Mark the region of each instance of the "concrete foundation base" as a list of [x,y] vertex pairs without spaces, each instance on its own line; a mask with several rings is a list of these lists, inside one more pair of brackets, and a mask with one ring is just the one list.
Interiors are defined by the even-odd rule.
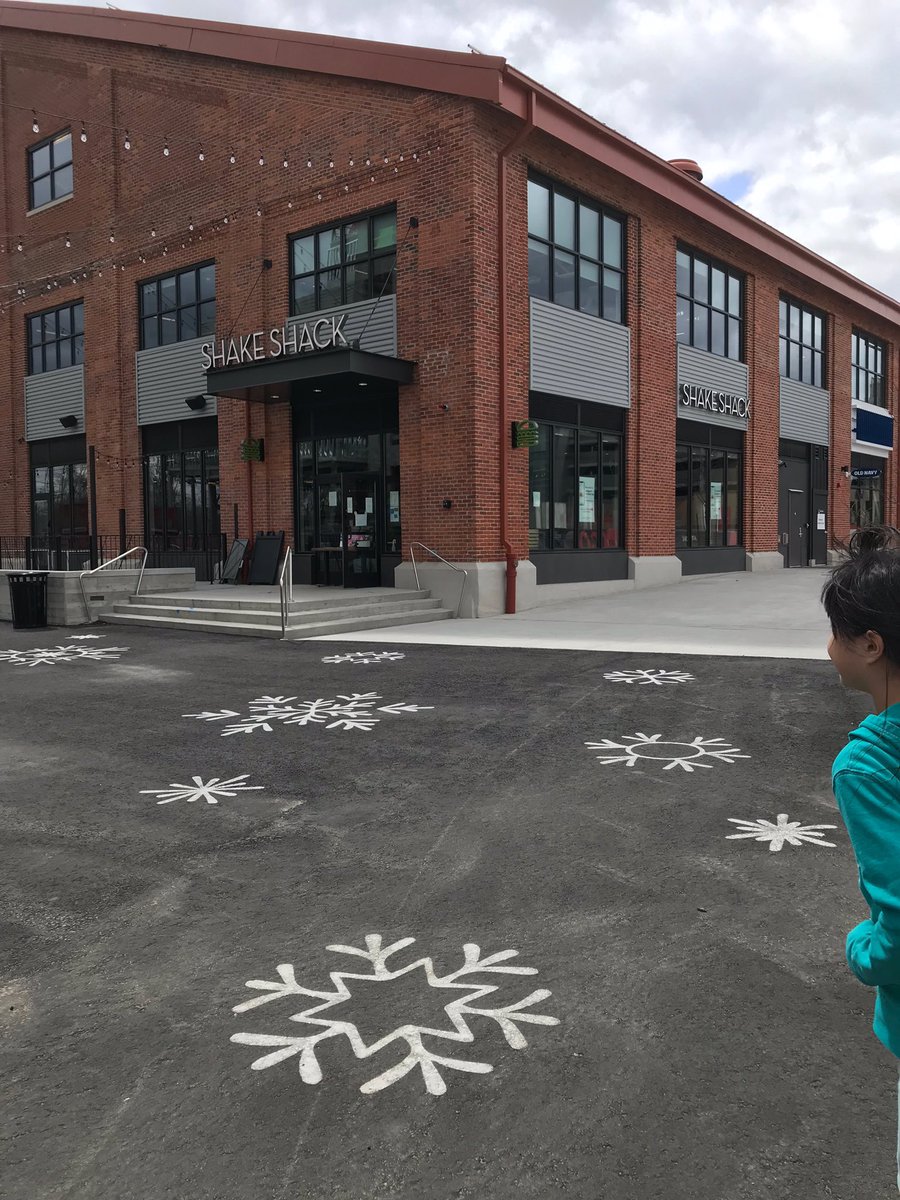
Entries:
[[628,558],[628,579],[634,581],[635,588],[644,588],[662,586],[680,581],[682,577],[682,563],[676,556],[637,556]]
[[[505,610],[506,562],[458,562],[453,565],[468,572],[459,616],[463,618],[472,618],[502,615]],[[418,576],[421,587],[429,590],[433,597],[440,599],[443,606],[455,612],[463,583],[463,577],[441,562],[418,562]],[[518,564],[516,577],[517,609],[529,607],[535,603],[536,579],[535,566],[526,559]],[[395,570],[395,587],[413,590],[416,586],[412,564],[404,561]]]
[[827,566],[832,567],[838,565],[847,560],[847,555],[845,551],[836,549],[828,549],[826,562]]
[[752,572],[774,571],[783,569],[785,564],[782,554],[778,551],[768,552],[748,552],[746,554],[746,570]]
[[[48,625],[53,626],[77,626],[91,623],[102,610],[134,593],[139,577],[139,571],[112,568],[85,580],[89,611],[85,610],[78,572],[53,571],[48,573]],[[188,568],[162,568],[145,570],[141,590],[141,594],[176,589],[190,590],[195,584],[195,570]],[[10,594],[7,577],[17,571],[0,571],[0,621],[12,621]]]

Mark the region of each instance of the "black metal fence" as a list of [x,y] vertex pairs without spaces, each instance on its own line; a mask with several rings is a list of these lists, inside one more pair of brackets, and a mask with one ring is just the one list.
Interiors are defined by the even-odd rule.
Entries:
[[227,546],[225,534],[209,539],[194,539],[186,546],[173,539],[120,533],[115,534],[0,537],[0,569],[17,570],[84,571],[110,563],[109,569],[133,569],[140,564],[141,554],[133,554],[115,564],[114,559],[136,546],[145,546],[148,551],[147,568],[194,568],[198,581],[212,581],[217,578],[226,557]]

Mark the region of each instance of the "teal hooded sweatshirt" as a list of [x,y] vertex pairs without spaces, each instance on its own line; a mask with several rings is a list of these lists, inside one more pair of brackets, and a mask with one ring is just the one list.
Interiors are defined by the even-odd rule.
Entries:
[[849,968],[863,984],[877,988],[873,1029],[879,1040],[900,1059],[900,702],[879,714],[870,715],[850,735],[849,741],[834,760],[832,780],[835,796],[858,863],[860,890],[872,915],[847,933],[846,954]]

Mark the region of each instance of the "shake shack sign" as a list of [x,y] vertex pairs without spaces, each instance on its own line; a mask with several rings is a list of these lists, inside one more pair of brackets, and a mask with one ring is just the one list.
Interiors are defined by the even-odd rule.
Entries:
[[313,351],[349,346],[343,330],[347,317],[345,313],[339,315],[266,331],[257,331],[243,336],[205,343],[201,347],[201,364],[203,370],[208,371],[285,356],[291,356]]
[[679,388],[679,407],[702,410],[708,413],[748,420],[750,416],[750,402],[747,396],[719,390],[691,383],[682,383]]

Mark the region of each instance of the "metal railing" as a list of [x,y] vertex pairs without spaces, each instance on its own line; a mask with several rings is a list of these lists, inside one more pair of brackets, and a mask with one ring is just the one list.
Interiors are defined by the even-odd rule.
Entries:
[[136,587],[134,593],[136,597],[139,593],[145,570],[148,554],[146,547],[142,546],[134,546],[108,563],[104,563],[92,570],[84,571],[79,574],[79,582],[87,617],[91,623],[95,623],[97,618],[93,616],[87,597],[84,581],[85,577],[93,575],[110,567],[115,563],[138,551],[143,552],[143,557]]
[[414,547],[418,546],[436,559],[448,566],[454,571],[463,575],[463,579],[454,616],[458,619],[468,578],[468,571],[449,562],[435,551],[423,543],[417,541],[409,543],[410,556],[414,572],[415,581],[417,590],[420,590],[420,586],[417,565],[414,552]]
[[291,546],[287,545],[279,577],[279,586],[282,638],[286,635],[290,603],[293,599],[292,563],[293,551]]

